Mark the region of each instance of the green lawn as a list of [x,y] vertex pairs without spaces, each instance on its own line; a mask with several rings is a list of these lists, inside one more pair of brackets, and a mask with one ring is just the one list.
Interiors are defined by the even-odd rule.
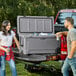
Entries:
[[[60,63],[60,62],[53,61],[43,62],[39,65],[44,65],[49,68],[51,67],[49,66],[53,66],[58,70],[55,72],[45,71],[41,70],[43,71],[33,72],[29,72],[28,70],[24,69],[25,63],[27,63],[19,60],[16,60],[16,64],[17,72],[18,76],[54,76],[54,75],[58,76],[62,75],[59,73],[61,72],[57,73],[59,71],[60,71],[61,64]],[[11,76],[10,68],[9,67],[7,62],[6,65],[6,72],[7,76]],[[59,75],[59,74],[60,74],[60,75]]]

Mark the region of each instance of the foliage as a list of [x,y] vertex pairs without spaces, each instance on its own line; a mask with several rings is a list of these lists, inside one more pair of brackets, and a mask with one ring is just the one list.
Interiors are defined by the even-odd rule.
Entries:
[[12,25],[12,26],[16,26],[16,20],[18,15],[22,15],[26,16],[30,15],[28,16],[51,16],[51,15],[55,16],[60,9],[72,8],[76,8],[76,0],[0,0],[0,26],[2,22],[2,21],[6,19],[9,19],[11,21]]

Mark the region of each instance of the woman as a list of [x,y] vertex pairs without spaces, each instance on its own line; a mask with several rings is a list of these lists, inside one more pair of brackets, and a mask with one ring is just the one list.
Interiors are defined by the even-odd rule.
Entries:
[[1,56],[0,58],[0,76],[1,76]]
[[19,43],[16,37],[15,38],[15,34],[11,29],[10,31],[11,25],[9,20],[4,20],[2,23],[2,25],[0,33],[0,49],[1,63],[1,76],[6,76],[5,71],[5,61],[7,60],[9,64],[10,68],[12,72],[12,76],[17,76],[17,74],[14,60],[14,55],[12,49],[11,45],[12,47],[12,40],[14,39],[19,50]]

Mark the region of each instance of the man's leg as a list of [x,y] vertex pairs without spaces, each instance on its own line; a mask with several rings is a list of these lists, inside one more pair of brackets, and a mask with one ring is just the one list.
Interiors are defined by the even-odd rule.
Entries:
[[69,76],[69,70],[70,66],[68,62],[68,58],[66,58],[66,60],[64,62],[62,69],[61,69],[63,76]]
[[71,67],[73,74],[73,76],[76,76],[76,58],[71,58],[73,59],[69,59],[69,63]]

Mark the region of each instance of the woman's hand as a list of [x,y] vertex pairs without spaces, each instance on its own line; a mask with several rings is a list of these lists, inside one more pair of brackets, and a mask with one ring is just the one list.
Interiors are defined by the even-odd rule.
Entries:
[[0,45],[0,49],[4,50],[6,53],[7,54],[9,54],[9,50],[8,49],[1,46]]
[[5,50],[6,51],[6,55],[9,55],[9,51],[7,47]]

